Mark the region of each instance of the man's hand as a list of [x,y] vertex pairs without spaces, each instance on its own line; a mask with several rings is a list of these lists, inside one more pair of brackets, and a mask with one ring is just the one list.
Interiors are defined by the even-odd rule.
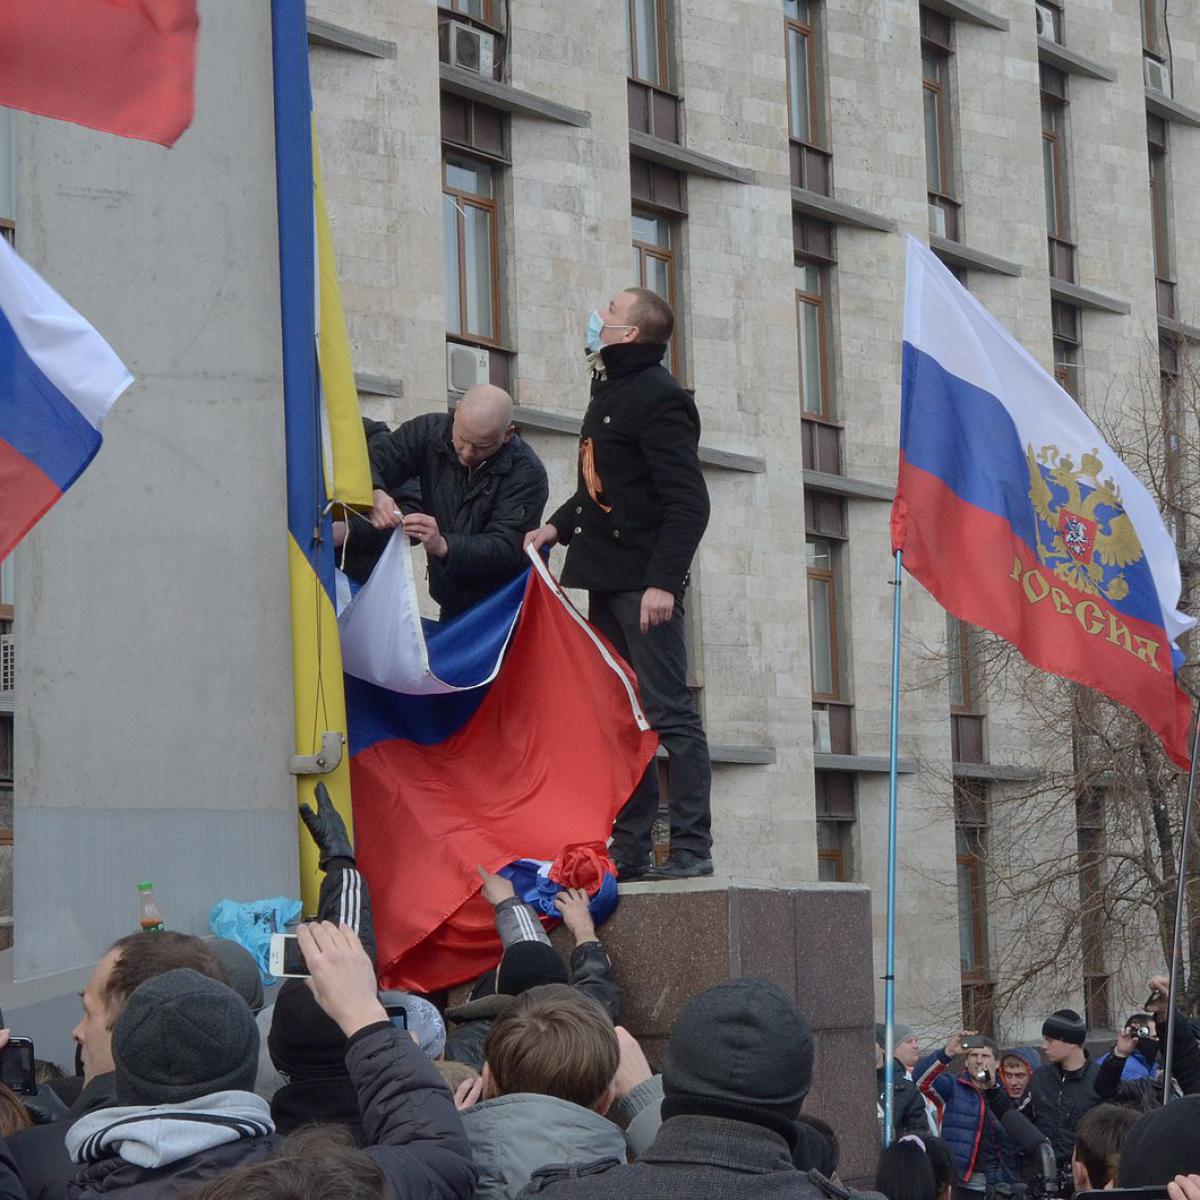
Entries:
[[1170,978],[1166,975],[1150,976],[1148,982],[1150,997],[1146,1006],[1147,1011],[1156,1016],[1162,1016],[1166,1013],[1170,990]]
[[348,1039],[367,1025],[390,1020],[379,999],[374,967],[355,932],[348,925],[336,926],[330,921],[300,925],[297,932],[299,945],[310,973],[308,985],[321,1008],[337,1023]]
[[354,852],[345,823],[335,807],[323,782],[318,782],[315,788],[317,807],[315,813],[309,805],[301,803],[299,807],[300,815],[319,852],[319,865],[323,871],[330,859],[341,856],[354,862]]
[[956,1033],[949,1039],[945,1046],[945,1053],[949,1058],[953,1058],[965,1053],[965,1049],[962,1045],[962,1038],[974,1035],[976,1031],[964,1030]]
[[640,610],[640,630],[645,635],[651,628],[669,622],[673,614],[675,601],[673,594],[663,589],[648,587],[643,593]]
[[1118,1036],[1113,1053],[1116,1057],[1127,1058],[1137,1049],[1138,1039],[1125,1028]]
[[345,543],[347,535],[347,522],[342,520],[335,520],[332,524],[333,545],[336,549],[340,549]]
[[588,907],[589,899],[587,892],[582,889],[568,889],[560,892],[553,901],[566,926],[574,937],[577,946],[583,943],[596,940],[596,930]]
[[401,523],[406,534],[418,540],[430,556],[438,558],[445,558],[449,551],[448,543],[440,531],[435,518],[422,512],[403,516]]
[[524,550],[531,546],[538,552],[544,547],[551,547],[557,544],[559,535],[556,527],[551,524],[545,524],[540,527],[525,534],[523,544]]
[[507,899],[515,897],[515,890],[511,881],[503,876],[489,872],[481,865],[476,868],[479,875],[483,882],[482,891],[485,899],[495,907]]
[[454,1101],[456,1109],[461,1112],[471,1107],[481,1099],[483,1084],[482,1076],[477,1078],[464,1080],[458,1087],[454,1094]]
[[991,1071],[984,1069],[982,1078],[978,1078],[975,1074],[968,1072],[968,1077],[972,1086],[979,1091],[984,1092],[990,1091],[995,1085],[995,1077]]
[[373,489],[374,506],[369,516],[370,523],[377,529],[381,530],[392,529],[400,525],[402,520],[402,514],[395,501],[389,493],[381,489]]
[[624,1027],[618,1025],[615,1029],[619,1047],[619,1062],[613,1085],[616,1099],[620,1099],[627,1095],[638,1085],[652,1078],[653,1073],[646,1057],[639,1043]]
[[1177,1175],[1174,1180],[1167,1184],[1167,1188],[1169,1200],[1200,1200],[1200,1175],[1192,1174],[1187,1176]]

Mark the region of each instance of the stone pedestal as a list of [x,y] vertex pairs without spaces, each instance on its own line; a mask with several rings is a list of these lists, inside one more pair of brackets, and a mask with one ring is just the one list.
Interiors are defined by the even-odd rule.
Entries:
[[[687,1000],[705,988],[732,977],[751,976],[771,980],[793,998],[812,1024],[815,1040],[814,1083],[804,1111],[824,1119],[835,1129],[841,1144],[841,1177],[849,1182],[873,1176],[878,1149],[874,1065],[874,1020],[870,893],[864,886],[844,884],[803,884],[787,887],[758,887],[711,879],[667,884],[642,883],[622,886],[620,908],[600,932],[624,992],[623,1024],[640,1040],[653,1064],[660,1064],[672,1023]],[[554,941],[564,952],[571,945],[569,934],[559,929]]]

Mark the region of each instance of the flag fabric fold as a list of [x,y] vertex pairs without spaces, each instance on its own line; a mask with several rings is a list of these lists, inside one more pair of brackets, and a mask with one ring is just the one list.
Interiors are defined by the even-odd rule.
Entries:
[[0,238],[0,560],[4,557],[79,476],[99,450],[104,419],[115,401],[134,379],[103,337]]
[[[658,744],[638,704],[632,672],[573,609],[539,559],[533,568],[469,611],[430,632],[428,654],[432,669],[446,679],[487,678],[499,653],[504,659],[492,682],[439,694],[406,695],[346,676],[357,859],[370,886],[376,921],[380,978],[386,987],[428,992],[463,982],[494,966],[501,950],[490,905],[481,897],[477,865],[495,871],[520,859],[557,860],[566,848],[607,839],[615,816],[634,789]],[[410,573],[405,588],[391,593],[397,606],[417,606]]]
[[171,146],[192,121],[198,17],[195,0],[7,0],[0,15],[0,105],[75,123],[97,130]]
[[1181,587],[1177,550],[1151,495],[1106,442],[1090,419],[1029,354],[920,242],[908,238],[899,477],[892,515],[893,548],[903,551],[903,565],[954,615],[1006,638],[1034,665],[1094,689],[1132,710],[1159,736],[1170,759],[1187,767],[1192,704],[1176,677],[1184,658],[1176,640],[1196,622],[1177,611]]

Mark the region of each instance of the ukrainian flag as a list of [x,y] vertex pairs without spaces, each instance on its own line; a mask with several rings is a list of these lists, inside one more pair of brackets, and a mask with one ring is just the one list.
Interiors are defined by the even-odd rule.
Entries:
[[[288,532],[296,754],[317,755],[325,732],[347,733],[339,637],[334,606],[333,506],[370,507],[372,488],[319,168],[313,123],[304,0],[272,0],[277,190],[281,295]],[[315,783],[322,779],[349,828],[352,820],[347,756],[330,774],[297,777],[298,798],[311,802]],[[316,850],[307,834],[299,834],[302,894],[306,910],[315,913],[319,882]]]

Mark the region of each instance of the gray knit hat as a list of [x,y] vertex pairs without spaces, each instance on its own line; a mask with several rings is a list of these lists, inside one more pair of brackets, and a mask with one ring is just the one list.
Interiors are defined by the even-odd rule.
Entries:
[[203,939],[204,946],[214,954],[223,969],[231,987],[245,1000],[255,1015],[264,1007],[264,992],[261,974],[255,957],[241,944],[230,939],[218,937],[207,937]]
[[177,1103],[225,1090],[252,1091],[256,1077],[259,1043],[258,1029],[246,1001],[227,986],[187,968],[178,968],[147,980],[134,990],[113,1029],[112,1045],[119,1105],[153,1105]]
[[1043,1024],[1041,1032],[1044,1038],[1057,1040],[1081,1046],[1086,1042],[1087,1028],[1084,1019],[1078,1012],[1068,1009],[1060,1009],[1051,1014]]
[[[893,1047],[897,1046],[913,1034],[913,1028],[905,1024],[895,1023],[893,1027]],[[875,1028],[875,1043],[882,1048],[885,1047],[886,1027],[885,1023],[876,1023]]]

